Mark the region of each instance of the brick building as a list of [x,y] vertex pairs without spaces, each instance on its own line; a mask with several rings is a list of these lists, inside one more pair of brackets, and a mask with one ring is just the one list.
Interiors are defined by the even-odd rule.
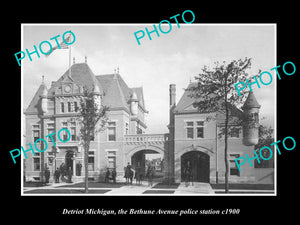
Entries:
[[[213,113],[201,113],[193,106],[194,98],[190,97],[191,93],[187,90],[176,105],[176,85],[170,84],[170,106],[169,143],[170,147],[169,152],[169,169],[172,173],[168,176],[176,182],[181,182],[184,178],[184,167],[190,162],[192,169],[192,174],[194,181],[214,183],[225,183],[224,143],[224,136],[219,137],[220,129],[224,126],[225,116],[223,112]],[[245,163],[239,171],[234,160],[242,156],[246,158],[246,153],[250,156],[254,157],[254,146],[258,141],[258,127],[246,128],[239,126],[233,122],[228,122],[231,129],[228,139],[229,183],[261,183],[270,184],[274,182],[274,167],[273,160],[268,161],[258,164],[256,160],[252,160],[253,166],[252,168],[249,163]],[[255,120],[258,126],[259,109],[260,107],[252,91],[242,107],[243,111],[234,107],[230,107],[230,114],[237,118],[244,114],[248,115]],[[196,83],[190,83],[187,89],[198,84]],[[208,115],[212,118],[207,120]]]
[[[79,133],[80,128],[76,120],[78,113],[76,109],[79,104],[79,98],[83,92],[83,86],[85,86],[97,96],[103,104],[109,107],[107,128],[104,131],[95,133],[94,140],[91,141],[88,161],[89,175],[90,179],[95,180],[101,180],[107,168],[116,168],[118,177],[122,177],[124,172],[124,167],[129,162],[139,160],[145,162],[145,157],[143,152],[158,152],[163,153],[164,149],[159,146],[164,141],[165,135],[145,135],[146,126],[144,116],[148,112],[145,108],[142,88],[129,88],[117,71],[113,74],[101,75],[94,75],[87,63],[76,63],[71,66],[70,71],[66,71],[57,81],[53,81],[49,90],[43,82],[38,89],[25,112],[26,130],[25,144],[24,149],[29,149],[29,143],[33,143],[39,138],[43,138],[47,135],[58,131],[62,128],[67,128],[71,134],[71,140],[64,143],[56,140],[57,145],[55,149],[50,138],[48,140],[48,148],[45,152],[34,155],[27,153],[28,157],[25,161],[25,175],[27,180],[41,180],[42,176],[43,167],[47,166],[52,174],[56,168],[63,163],[73,171],[73,180],[81,180],[84,174],[83,157],[83,149],[80,144]],[[148,146],[145,150],[144,142]],[[150,147],[153,142],[156,146]]]
[[[54,170],[63,163],[73,171],[73,181],[83,180],[84,170],[83,151],[79,137],[79,125],[76,120],[78,113],[76,109],[79,104],[79,99],[85,86],[94,93],[95,97],[105,105],[109,107],[107,128],[103,131],[96,133],[90,145],[88,163],[89,179],[97,181],[103,181],[106,168],[116,168],[118,180],[123,180],[125,166],[130,162],[134,169],[138,166],[145,168],[146,164],[145,154],[158,153],[163,155],[163,171],[167,180],[178,182],[183,181],[183,170],[187,162],[192,164],[194,181],[215,183],[224,181],[224,139],[218,139],[217,134],[224,121],[224,115],[219,113],[216,120],[206,121],[207,114],[201,114],[192,106],[193,100],[186,91],[176,105],[176,90],[175,85],[170,85],[170,121],[168,126],[169,134],[146,134],[145,115],[147,111],[145,105],[142,88],[129,88],[118,72],[105,75],[94,75],[86,62],[73,64],[57,81],[53,81],[49,89],[42,83],[24,113],[26,126],[24,149],[30,149],[29,143],[33,144],[36,140],[54,132],[58,132],[62,128],[67,128],[71,134],[71,140],[65,143],[57,140],[55,149],[50,138],[48,140],[48,149],[44,152],[33,155],[29,152],[24,162],[24,174],[27,180],[43,180],[43,169],[47,166],[53,176]],[[248,154],[253,155],[254,145],[258,138],[256,130],[243,131],[242,127],[238,127],[229,139],[228,147],[230,166],[229,182],[264,183],[273,183],[274,171],[273,164],[260,168],[251,167],[246,163],[239,172],[234,162],[235,158]],[[252,93],[244,104],[244,111],[236,110],[237,113],[249,113],[258,116],[259,105]],[[254,167],[260,167],[256,163]]]

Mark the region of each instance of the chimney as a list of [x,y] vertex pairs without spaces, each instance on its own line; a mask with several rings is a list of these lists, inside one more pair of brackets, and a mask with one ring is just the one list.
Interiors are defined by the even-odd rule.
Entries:
[[174,84],[170,84],[169,92],[170,98],[170,108],[174,107],[176,104],[176,85]]

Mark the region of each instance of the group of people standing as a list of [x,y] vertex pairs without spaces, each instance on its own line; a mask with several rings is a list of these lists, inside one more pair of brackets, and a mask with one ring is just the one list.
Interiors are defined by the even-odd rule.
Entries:
[[[59,183],[60,178],[62,182],[72,183],[72,178],[73,172],[70,166],[68,169],[67,166],[63,163],[59,166],[61,167],[57,167],[53,175],[53,176],[55,183]],[[49,183],[50,177],[50,171],[48,167],[46,165],[45,172],[45,182],[46,184]]]
[[111,180],[114,182],[112,183],[116,183],[116,170],[114,167],[110,172],[110,170],[108,167],[105,174],[105,183],[108,183],[110,179]]
[[152,163],[149,163],[147,167],[146,174],[146,176],[145,173],[142,167],[138,166],[134,170],[130,164],[129,162],[128,164],[124,169],[125,174],[124,177],[126,180],[126,184],[132,184],[134,178],[136,179],[136,183],[140,185],[144,177],[144,175],[148,180],[148,184],[149,186],[153,186],[153,180],[155,173],[155,168]]
[[71,167],[67,167],[65,163],[63,163],[59,166],[61,167],[57,167],[54,173],[54,177],[55,183],[59,183],[59,180],[64,181],[62,182],[72,183],[72,178],[73,172]]
[[[124,169],[124,177],[126,180],[126,184],[132,184],[133,180],[133,178],[136,179],[136,184],[141,184],[145,176],[148,180],[148,186],[153,186],[153,180],[155,173],[155,168],[152,163],[147,164],[146,174],[144,168],[140,166],[136,166],[135,171],[130,164],[129,162],[128,164]],[[63,182],[72,183],[72,178],[73,172],[71,167],[67,167],[65,163],[63,163],[58,167],[57,167],[53,175],[55,182],[55,183],[59,183],[60,179]],[[105,173],[105,183],[108,183],[111,179],[115,184],[116,182],[116,178],[117,174],[115,168],[111,169],[111,171],[108,167]],[[46,183],[49,183],[50,175],[50,171],[48,167],[46,167],[45,172],[45,177]],[[81,166],[76,166],[76,175],[80,175],[81,173]]]

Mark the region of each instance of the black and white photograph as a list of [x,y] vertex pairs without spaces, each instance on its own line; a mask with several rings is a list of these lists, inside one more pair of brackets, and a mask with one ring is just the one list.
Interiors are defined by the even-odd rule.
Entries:
[[[254,77],[259,75],[260,71],[268,71],[276,66],[276,24],[184,24],[179,25],[166,23],[158,27],[151,24],[22,24],[23,48],[30,53],[22,60],[23,96],[22,135],[26,158],[22,159],[23,195],[209,195],[239,195],[276,195],[276,168],[274,146],[261,152],[259,148],[273,144],[276,115],[276,80],[272,81],[272,77],[264,76],[255,83]],[[48,43],[39,44],[38,52],[50,52],[46,55],[32,51],[35,43],[42,43],[46,39]],[[135,35],[136,31],[148,34],[138,43]],[[237,82],[242,82],[246,88],[234,87]],[[160,32],[172,30],[167,34]]]

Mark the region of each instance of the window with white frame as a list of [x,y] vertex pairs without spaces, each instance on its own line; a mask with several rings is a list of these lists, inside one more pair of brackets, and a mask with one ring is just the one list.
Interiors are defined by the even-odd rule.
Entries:
[[92,151],[89,151],[88,154],[88,171],[94,171],[95,163],[95,155],[94,153],[96,152]]
[[114,121],[110,121],[112,122],[108,122],[107,130],[108,134],[108,141],[116,141],[116,122]]
[[185,136],[189,139],[194,139],[194,123],[193,121],[189,121],[187,122],[186,123],[186,132],[187,136]]
[[41,167],[40,157],[33,157],[33,171],[40,171]]
[[69,112],[71,112],[72,111],[71,106],[71,102],[67,102],[68,113]]
[[[230,168],[230,175],[236,176],[240,176],[240,172],[237,166],[235,159],[236,159],[240,157],[240,154],[229,154],[230,160],[229,158]],[[238,162],[239,164],[239,159]]]
[[107,151],[107,155],[108,167],[111,168],[116,168],[116,151]]
[[[47,126],[47,133],[48,135],[53,133],[55,132],[55,130],[54,123],[48,123]],[[52,142],[52,141],[50,136],[48,136],[48,142]],[[55,141],[55,135],[52,135],[53,140]]]
[[48,157],[47,164],[50,166],[54,165],[53,164],[54,157],[54,153],[49,151],[50,152],[47,152]]
[[204,121],[186,121],[185,124],[186,134],[186,138],[189,139],[195,139],[204,138]]
[[229,133],[229,137],[232,138],[239,138],[240,136],[240,130],[242,130],[238,127],[234,126],[230,128]]
[[75,100],[74,105],[74,111],[77,112],[78,112],[79,107],[78,109],[78,104]]
[[33,142],[34,142],[38,139],[40,138],[40,125],[36,124],[38,125],[34,125],[32,126],[33,138]]
[[[62,130],[60,134],[61,136],[62,134],[62,140],[66,141],[67,139],[68,141],[68,134],[66,130]],[[66,122],[62,122],[62,129],[68,129],[68,125],[67,127],[68,123]]]
[[204,121],[196,121],[196,136],[197,134],[196,138],[203,138],[204,136]]
[[65,111],[64,106],[65,108],[64,102],[62,102],[60,103],[61,107],[61,113],[64,113]]

